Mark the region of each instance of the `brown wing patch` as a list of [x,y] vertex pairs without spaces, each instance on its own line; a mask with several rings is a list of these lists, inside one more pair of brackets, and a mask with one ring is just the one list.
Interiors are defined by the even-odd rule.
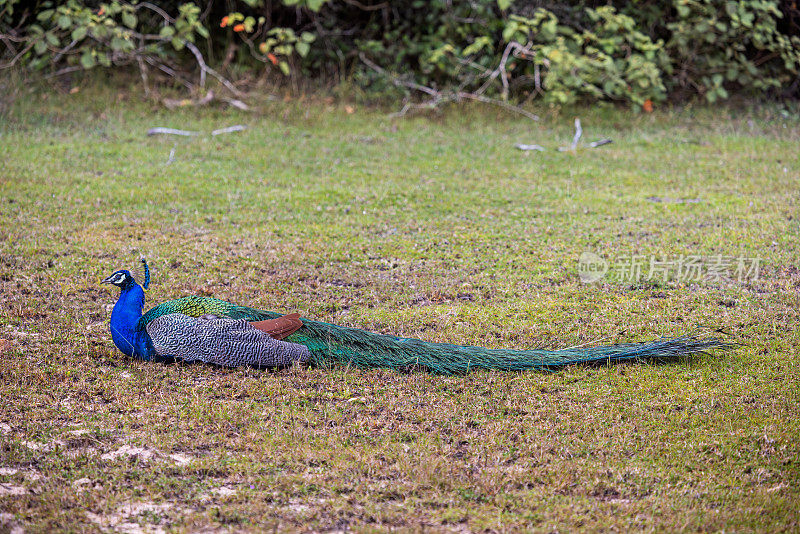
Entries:
[[253,322],[249,323],[255,328],[268,334],[273,338],[277,340],[281,340],[295,332],[302,327],[302,322],[299,313],[292,313],[275,319]]

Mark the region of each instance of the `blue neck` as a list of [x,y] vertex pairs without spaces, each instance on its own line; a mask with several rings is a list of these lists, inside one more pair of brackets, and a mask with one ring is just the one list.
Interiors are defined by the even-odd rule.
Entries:
[[144,292],[138,284],[134,283],[122,290],[111,314],[110,326],[113,342],[121,352],[127,355],[149,360],[151,355],[149,339],[144,330],[136,331],[136,324],[141,316],[144,303]]

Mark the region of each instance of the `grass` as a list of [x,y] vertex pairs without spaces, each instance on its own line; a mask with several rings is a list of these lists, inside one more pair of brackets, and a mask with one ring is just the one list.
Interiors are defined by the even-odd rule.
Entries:
[[[798,353],[800,301],[797,121],[770,110],[693,109],[642,115],[614,109],[580,110],[587,141],[611,136],[615,143],[592,151],[522,153],[514,143],[569,144],[572,114],[550,112],[539,125],[484,108],[465,107],[432,117],[391,120],[383,112],[316,100],[269,103],[250,114],[217,109],[167,111],[111,84],[66,96],[26,87],[0,109],[0,344],[0,523],[33,531],[119,529],[134,531],[260,530],[649,531],[797,531],[800,526],[800,413]],[[116,294],[97,282],[118,268],[134,268],[143,254],[154,268],[149,303],[194,293],[399,335],[496,347],[556,347],[680,335],[701,325],[724,328],[737,349],[672,364],[569,368],[553,374],[480,372],[457,378],[383,371],[289,369],[274,372],[144,363],[121,356],[112,345],[106,324]],[[760,257],[758,280],[580,283],[577,258],[587,250],[611,259],[631,255]],[[249,125],[245,133],[190,138],[145,137],[148,127],[167,126],[206,132],[236,123]],[[696,199],[700,202],[655,202],[651,199]]]

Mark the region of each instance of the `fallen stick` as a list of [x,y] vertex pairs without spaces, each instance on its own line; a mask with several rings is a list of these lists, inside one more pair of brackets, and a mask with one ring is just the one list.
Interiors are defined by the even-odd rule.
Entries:
[[199,135],[199,132],[189,131],[169,128],[159,127],[155,127],[157,128],[152,128],[147,131],[147,135],[150,136],[159,134],[163,134],[185,136],[190,137]]
[[170,110],[180,107],[189,106],[199,106],[206,105],[213,101],[215,97],[214,92],[209,90],[204,97],[196,100],[188,99],[175,99],[163,98],[162,103]]
[[614,142],[610,139],[601,139],[603,140],[596,141],[589,144],[588,146],[592,148],[596,148],[602,146],[613,143]]
[[[570,146],[563,146],[558,148],[558,151],[562,152],[569,151],[574,151],[578,148],[578,144],[583,132],[581,123],[579,118],[575,118],[575,132]],[[543,146],[535,144],[526,144],[518,143],[514,145],[518,150],[529,151],[533,150],[538,151],[543,151],[547,150]],[[587,145],[590,148],[595,148],[609,144],[613,142],[610,138],[605,138],[600,140],[592,142]]]
[[700,203],[704,201],[700,198],[678,198],[664,197],[652,196],[645,199],[655,203],[673,203],[677,204],[692,203]]
[[220,97],[220,101],[221,100],[227,103],[231,106],[244,111],[248,111],[250,110],[249,106],[240,100],[229,98],[224,97]]
[[531,145],[518,143],[514,146],[517,148],[524,151],[543,151],[546,149],[545,148],[539,145],[535,144],[529,144]]
[[[191,131],[168,128],[160,127],[152,128],[147,131],[147,135],[150,136],[161,134],[184,136],[188,137],[199,136],[200,132]],[[244,125],[235,125],[211,131],[211,136],[216,136],[222,134],[236,132],[245,130],[248,127]]]
[[246,125],[235,125],[229,127],[218,129],[211,132],[211,136],[216,136],[221,134],[237,132],[242,131],[246,129]]
[[582,130],[581,123],[579,118],[575,118],[575,127],[576,131],[571,145],[571,150],[575,150],[582,135]]
[[576,117],[575,120],[575,133],[571,145],[568,147],[560,147],[557,149],[561,152],[570,151],[575,151],[577,147],[579,141],[582,135],[582,128],[581,124],[580,119]]

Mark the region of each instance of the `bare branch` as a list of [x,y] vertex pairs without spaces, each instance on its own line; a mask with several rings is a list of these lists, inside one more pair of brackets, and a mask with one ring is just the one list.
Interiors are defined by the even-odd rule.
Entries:
[[342,0],[346,3],[354,6],[364,11],[377,11],[389,7],[389,2],[383,2],[379,4],[373,5],[365,5],[361,3],[357,0]]
[[438,95],[440,91],[412,82],[408,82],[390,74],[384,69],[368,59],[363,52],[359,54],[359,58],[368,66],[377,72],[389,78],[395,86],[402,86],[423,92],[432,96]]
[[4,69],[9,68],[15,65],[18,60],[34,46],[34,42],[30,42],[27,46],[14,57],[11,61],[4,65],[0,65],[0,69]]
[[57,53],[53,58],[51,63],[55,64],[66,54],[78,43],[78,40],[73,40],[64,48]]
[[481,102],[495,105],[524,116],[534,121],[539,121],[540,119],[537,115],[529,112],[519,107],[500,100],[489,98],[478,94],[462,92],[457,95],[462,98],[474,100]]
[[145,95],[149,97],[150,95],[149,83],[148,82],[147,68],[141,56],[137,54],[137,61],[145,92]]
[[199,66],[201,71],[200,76],[199,86],[201,89],[205,88],[206,74],[208,68],[201,53],[193,44],[188,41],[184,41],[186,46],[194,55]]
[[358,56],[365,64],[380,74],[389,78],[395,86],[402,86],[422,92],[432,97],[430,101],[418,104],[406,103],[400,111],[390,115],[396,117],[404,116],[409,111],[413,109],[435,109],[443,103],[454,102],[464,99],[468,99],[499,106],[535,121],[539,120],[538,116],[519,107],[500,100],[490,98],[478,93],[471,93],[462,91],[450,92],[444,92],[412,82],[400,79],[390,74],[384,69],[374,63],[362,53]]
[[513,52],[515,57],[522,57],[530,60],[533,56],[530,48],[531,44],[529,43],[524,46],[517,42],[512,41],[507,46],[504,51],[499,64],[497,68],[490,73],[489,77],[479,89],[474,92],[479,95],[484,93],[495,79],[500,76],[503,87],[502,96],[504,100],[508,97],[508,80],[506,66],[509,56]]
[[156,61],[151,57],[145,55],[143,58],[145,62],[157,68],[168,75],[176,79],[182,83],[188,90],[192,91],[196,88],[193,84],[184,78],[174,70],[168,66]]
[[143,2],[138,4],[134,4],[133,7],[137,10],[141,8],[146,8],[151,10],[157,13],[162,16],[165,20],[171,23],[175,23],[175,19],[168,14],[161,8],[149,2]]
[[390,114],[389,117],[393,118],[402,117],[406,115],[410,110],[423,109],[435,110],[438,106],[442,100],[436,99],[431,100],[431,101],[423,103],[405,103],[402,109],[397,112]]
[[5,41],[8,40],[14,42],[19,43],[28,42],[30,37],[24,36],[17,36],[15,30],[11,29],[9,34],[4,34],[0,37]]
[[244,111],[249,111],[250,109],[248,105],[240,100],[229,98],[223,96],[218,98],[227,103],[231,106]]
[[9,50],[12,56],[17,54],[17,49],[14,45],[12,40],[8,39],[4,34],[0,34],[0,39],[6,47],[8,52]]
[[73,72],[84,70],[82,66],[69,66],[71,67],[66,67],[48,75],[44,76],[44,79],[50,79],[56,77]]
[[235,95],[240,97],[244,96],[242,92],[237,89],[232,83],[213,69],[207,66],[202,55],[195,45],[186,39],[183,44],[193,53],[201,70],[200,88],[204,87],[206,72],[214,77]]

